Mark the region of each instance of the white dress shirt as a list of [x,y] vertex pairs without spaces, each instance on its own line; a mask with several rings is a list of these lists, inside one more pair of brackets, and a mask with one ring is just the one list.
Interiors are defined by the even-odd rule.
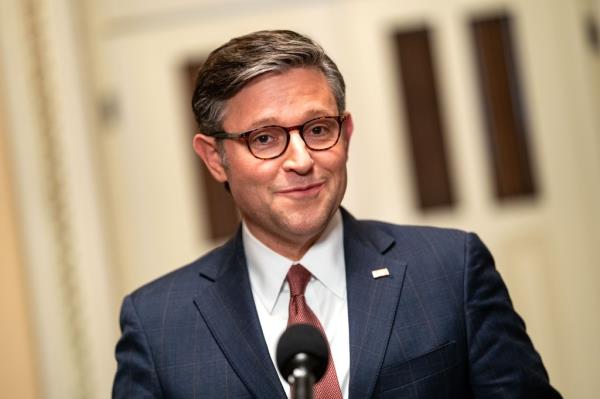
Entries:
[[[321,322],[328,339],[343,397],[348,399],[349,381],[349,335],[342,219],[339,209],[319,239],[300,260],[291,260],[276,253],[254,237],[244,223],[242,232],[244,247],[249,273],[251,287],[259,319],[272,361],[276,368],[275,356],[278,339],[286,328],[289,314],[290,291],[285,277],[292,264],[299,263],[311,272],[313,276],[307,286],[305,293],[307,303]],[[287,395],[290,397],[289,384],[279,375]]]

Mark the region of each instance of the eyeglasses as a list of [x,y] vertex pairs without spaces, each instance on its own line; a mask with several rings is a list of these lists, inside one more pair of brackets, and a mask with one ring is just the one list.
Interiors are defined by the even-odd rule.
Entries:
[[245,140],[249,150],[254,157],[265,160],[277,158],[285,152],[288,146],[290,139],[290,132],[294,130],[298,130],[301,137],[308,148],[314,151],[322,151],[327,150],[334,146],[338,141],[340,136],[341,128],[346,116],[327,116],[312,119],[300,125],[288,127],[276,126],[266,126],[254,129],[241,133],[233,133],[219,132],[212,134],[213,137],[221,139],[241,139]]

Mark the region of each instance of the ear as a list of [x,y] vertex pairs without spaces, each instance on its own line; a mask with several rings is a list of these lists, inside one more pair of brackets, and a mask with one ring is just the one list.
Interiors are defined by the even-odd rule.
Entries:
[[193,147],[195,152],[202,160],[212,175],[217,181],[222,183],[228,180],[226,171],[223,165],[222,159],[217,146],[216,139],[213,137],[202,134],[196,134],[193,139]]
[[352,115],[348,112],[346,112],[345,115],[346,117],[343,123],[342,130],[343,139],[345,140],[346,147],[346,151],[348,151],[350,140],[351,137],[354,129]]

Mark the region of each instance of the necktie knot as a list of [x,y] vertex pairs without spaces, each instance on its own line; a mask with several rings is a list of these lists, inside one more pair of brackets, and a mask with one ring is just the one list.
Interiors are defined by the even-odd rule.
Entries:
[[289,270],[287,275],[287,279],[290,289],[290,295],[293,296],[304,295],[307,285],[312,275],[306,268],[299,264],[294,264]]

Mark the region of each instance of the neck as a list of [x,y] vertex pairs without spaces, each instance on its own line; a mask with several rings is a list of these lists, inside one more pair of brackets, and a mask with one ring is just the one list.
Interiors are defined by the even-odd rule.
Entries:
[[327,222],[311,230],[304,230],[302,234],[295,234],[289,229],[280,229],[279,231],[267,230],[260,228],[243,217],[245,228],[251,235],[263,245],[267,247],[272,251],[292,261],[300,261],[308,251],[321,239],[328,235],[336,226],[342,222],[341,217],[337,216],[337,210],[329,216]]
[[279,236],[275,241],[270,237],[262,237],[262,233],[254,231],[251,226],[247,226],[252,235],[267,247],[280,255],[285,257],[293,261],[299,261],[306,253],[319,239],[325,229],[310,237],[292,237],[288,238]]

